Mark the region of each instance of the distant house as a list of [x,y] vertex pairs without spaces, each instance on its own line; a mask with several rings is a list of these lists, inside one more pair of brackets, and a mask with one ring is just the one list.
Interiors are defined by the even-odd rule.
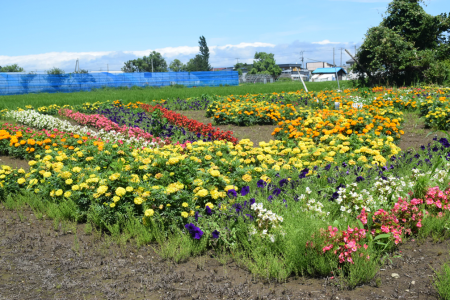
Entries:
[[296,72],[302,70],[302,64],[278,64],[278,65],[283,71],[287,71],[292,70],[290,71]]
[[326,62],[308,62],[307,64],[306,62],[306,67],[309,71],[313,71],[319,68],[329,68],[334,67],[333,65]]
[[343,77],[347,75],[347,72],[342,68],[338,67],[334,68],[319,68],[313,71],[311,80],[314,81],[335,81],[336,79],[336,73],[339,80],[343,80]]
[[352,59],[351,59],[347,61],[346,60],[346,64],[350,67],[352,67],[355,63],[356,62]]

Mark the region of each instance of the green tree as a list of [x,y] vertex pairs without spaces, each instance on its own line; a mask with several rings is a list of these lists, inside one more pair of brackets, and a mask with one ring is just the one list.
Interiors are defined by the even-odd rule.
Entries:
[[181,72],[186,70],[186,65],[183,64],[180,60],[176,59],[174,59],[169,65],[169,69],[174,72]]
[[209,58],[210,54],[209,53],[209,49],[207,45],[206,40],[204,36],[201,36],[199,39],[199,47],[201,59],[201,66],[200,64],[201,70],[198,71],[209,71],[211,70],[211,66],[209,63]]
[[247,73],[252,74],[267,74],[276,77],[280,75],[282,71],[282,69],[277,65],[275,60],[274,58],[274,54],[270,53],[262,52],[256,52],[254,58],[255,59],[253,65],[252,69]]
[[209,63],[209,56],[210,56],[208,47],[205,39],[202,35],[199,40],[199,48],[200,54],[197,54],[194,58],[190,59],[186,65],[186,70],[191,72],[194,71],[210,71],[211,67]]
[[48,82],[50,86],[56,89],[60,88],[65,82],[69,75],[64,73],[66,72],[60,68],[54,67],[52,69],[48,70],[47,71],[46,81]]
[[386,16],[380,25],[391,29],[400,35],[407,41],[413,43],[414,47],[419,50],[434,49],[445,40],[444,33],[450,29],[450,20],[445,13],[437,16],[433,16],[427,13],[420,4],[422,0],[393,0],[388,6]]
[[237,63],[234,65],[234,69],[236,72],[237,70],[239,75],[242,75],[243,72],[242,69],[245,68],[248,70],[251,66],[246,63]]
[[132,72],[168,72],[167,64],[165,60],[159,52],[153,51],[147,56],[133,60],[130,60],[124,63],[124,67],[122,67],[122,71],[129,73]]
[[202,67],[203,63],[203,59],[202,59],[201,55],[197,54],[196,56],[188,61],[186,65],[186,70],[190,72],[199,71],[203,71]]
[[0,72],[24,72],[24,69],[16,64],[11,64],[13,65],[9,65],[2,67],[0,67]]
[[442,83],[447,79],[450,72],[449,65],[441,62],[447,58],[450,53],[449,40],[444,34],[450,32],[450,19],[445,13],[438,16],[432,16],[426,13],[420,4],[421,0],[393,0],[388,7],[387,14],[379,26],[370,28],[366,34],[365,39],[356,56],[358,63],[353,68],[359,75],[361,80],[366,73],[370,84],[407,85],[420,81],[424,81],[428,83]]
[[55,67],[54,67],[51,69],[46,71],[48,75],[60,75],[65,74],[65,71],[59,68]]

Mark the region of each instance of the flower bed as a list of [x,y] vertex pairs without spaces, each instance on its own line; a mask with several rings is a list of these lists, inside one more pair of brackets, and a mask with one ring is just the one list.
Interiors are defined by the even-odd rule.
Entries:
[[[450,144],[445,137],[415,152],[403,152],[393,143],[401,134],[401,110],[420,105],[428,96],[404,90],[392,91],[378,88],[355,95],[355,91],[325,92],[314,95],[320,103],[294,104],[299,95],[292,94],[287,96],[295,108],[294,121],[283,120],[275,141],[260,143],[257,148],[248,140],[235,141],[210,127],[195,123],[159,106],[133,105],[114,107],[110,104],[103,106],[104,114],[93,117],[73,112],[67,114],[88,126],[98,126],[98,120],[112,128],[125,126],[133,133],[143,135],[158,125],[151,118],[162,119],[200,135],[199,141],[148,148],[126,141],[121,142],[102,136],[65,132],[77,128],[35,113],[30,114],[29,126],[44,128],[40,130],[4,124],[0,131],[0,153],[30,159],[30,171],[5,167],[0,170],[0,196],[4,197],[14,191],[26,191],[75,208],[80,221],[90,215],[96,224],[119,224],[123,218],[135,218],[156,235],[183,232],[192,247],[216,247],[245,255],[248,269],[257,274],[284,279],[291,274],[303,274],[329,276],[332,271],[354,276],[361,266],[368,268],[366,279],[376,272],[377,259],[403,242],[405,236],[423,234],[432,230],[444,235],[450,218],[449,191]],[[401,98],[403,94],[415,101],[403,98],[403,104],[380,104],[380,99],[369,99],[375,92]],[[323,107],[331,104],[338,99],[343,105],[339,112]],[[361,110],[352,109],[352,104],[362,99],[367,99]],[[270,100],[257,98],[271,105],[280,100],[281,95],[274,95]],[[25,112],[17,121],[28,122]],[[217,140],[203,142],[206,136]],[[149,115],[138,114],[144,108]]]

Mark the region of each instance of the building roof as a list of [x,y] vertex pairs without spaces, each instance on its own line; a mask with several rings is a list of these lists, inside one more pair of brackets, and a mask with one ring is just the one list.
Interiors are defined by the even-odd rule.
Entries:
[[289,67],[297,67],[301,68],[302,66],[302,64],[298,64],[297,63],[293,64],[277,64],[278,66],[282,68],[284,67],[288,68]]
[[345,70],[345,69],[338,67],[334,68],[318,68],[311,73],[314,74],[333,74],[342,70],[346,75],[348,73]]

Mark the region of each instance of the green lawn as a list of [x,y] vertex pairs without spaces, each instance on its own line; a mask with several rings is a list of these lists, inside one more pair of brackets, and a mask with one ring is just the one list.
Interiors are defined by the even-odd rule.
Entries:
[[[204,94],[215,95],[241,95],[249,93],[255,94],[260,93],[285,92],[292,91],[303,90],[302,82],[277,82],[269,84],[245,84],[238,86],[210,87],[188,88],[181,88],[167,87],[163,88],[127,89],[103,89],[87,92],[61,93],[46,93],[5,96],[0,96],[0,110],[5,109],[14,109],[28,105],[32,105],[35,107],[55,104],[62,105],[77,105],[87,102],[91,102],[121,99],[126,102],[134,102],[139,101],[144,102],[154,100],[178,98],[183,99],[193,97],[198,97]],[[319,91],[327,89],[337,89],[337,82],[307,82],[306,84],[309,91]],[[341,81],[341,88],[351,87],[351,83],[347,81]]]

